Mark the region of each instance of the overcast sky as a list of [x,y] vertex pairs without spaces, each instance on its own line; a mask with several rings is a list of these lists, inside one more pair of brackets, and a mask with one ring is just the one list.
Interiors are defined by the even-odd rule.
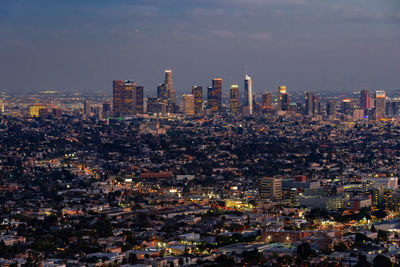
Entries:
[[400,89],[400,0],[394,0],[0,0],[0,89],[12,91],[22,89],[49,90],[69,90],[74,89],[87,91],[110,90],[113,79],[130,79],[145,86],[145,94],[155,95],[157,84],[162,82],[164,69],[172,69],[175,88],[181,93],[190,92],[191,85],[210,86],[212,77],[224,78],[224,91],[237,82],[242,90],[246,64],[256,91],[261,92],[267,90],[275,92],[278,85],[287,85],[288,90],[339,91],[361,89]]

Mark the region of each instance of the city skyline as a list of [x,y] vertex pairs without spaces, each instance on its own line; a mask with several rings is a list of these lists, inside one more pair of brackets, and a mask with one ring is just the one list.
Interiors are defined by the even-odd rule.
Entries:
[[396,72],[400,67],[398,49],[400,42],[398,27],[400,20],[400,4],[394,0],[383,3],[372,1],[361,1],[326,3],[320,0],[250,1],[192,1],[174,0],[166,4],[159,1],[81,1],[11,1],[5,0],[0,5],[0,31],[1,37],[0,89],[15,92],[20,89],[31,90],[78,90],[87,92],[106,91],[111,88],[109,81],[128,77],[144,87],[147,92],[154,92],[159,81],[159,73],[165,69],[172,69],[175,74],[174,85],[178,93],[190,92],[191,85],[197,84],[206,87],[212,77],[221,77],[226,85],[241,84],[244,67],[248,67],[254,81],[253,88],[255,93],[270,90],[281,84],[300,91],[347,91],[364,88],[370,90],[382,88],[387,91],[399,88],[400,80]]

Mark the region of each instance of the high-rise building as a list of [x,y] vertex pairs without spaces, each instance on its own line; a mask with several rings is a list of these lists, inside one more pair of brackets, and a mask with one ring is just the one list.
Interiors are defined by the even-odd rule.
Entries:
[[184,114],[188,116],[192,116],[195,115],[195,99],[193,94],[184,94],[183,97],[183,110]]
[[274,200],[278,200],[282,199],[282,180],[278,178],[270,177],[264,177],[259,180],[259,195],[261,198],[265,198]]
[[253,111],[253,99],[252,84],[252,80],[250,76],[246,73],[244,83],[244,106],[248,107],[248,111],[249,115],[252,115]]
[[214,78],[212,81],[212,86],[211,91],[209,95],[210,98],[209,99],[211,110],[214,113],[218,113],[222,111],[222,79],[218,78]]
[[203,101],[203,93],[202,86],[192,86],[192,94],[194,97],[194,105],[195,115],[201,115],[202,111]]
[[3,100],[1,98],[0,101],[0,114],[3,114],[5,111],[5,105]]
[[335,116],[336,114],[336,107],[335,102],[331,100],[332,101],[328,101],[326,107],[326,112],[328,116]]
[[160,100],[164,100],[170,102],[172,97],[172,101],[176,100],[176,96],[174,96],[175,91],[174,91],[173,87],[172,76],[172,71],[170,70],[165,70],[165,72],[164,83],[159,85],[157,88],[157,96]]
[[165,101],[163,101],[157,98],[148,98],[147,101],[147,113],[154,114],[165,115],[167,112],[166,104]]
[[167,100],[168,98],[168,97],[165,85],[163,84],[161,84],[157,86],[157,98],[161,100]]
[[353,116],[352,116],[354,121],[359,121],[364,119],[364,110],[360,109],[356,109],[354,110],[353,111]]
[[172,75],[172,71],[170,70],[165,70],[165,75],[164,84],[166,88],[167,92],[171,92],[169,91],[173,89]]
[[159,100],[164,102],[169,113],[177,113],[179,112],[179,108],[177,104],[176,103],[176,91],[173,87],[172,76],[172,71],[170,70],[165,70],[165,72],[164,83],[159,85],[157,88],[157,96]]
[[91,103],[89,101],[85,100],[84,103],[84,114],[85,118],[90,118],[92,115],[92,110]]
[[314,97],[312,92],[306,92],[305,97],[305,110],[304,114],[308,116],[313,116],[314,106]]
[[395,116],[399,116],[400,114],[399,115],[400,111],[400,101],[398,100],[392,100],[391,103],[392,109],[391,107],[392,114],[390,115]]
[[366,110],[370,109],[371,108],[370,105],[370,95],[368,90],[362,90],[360,96],[360,105],[361,109]]
[[142,86],[136,86],[136,99],[135,108],[135,114],[143,114],[144,112],[144,87]]
[[239,112],[239,86],[237,85],[232,85],[230,91],[230,110],[231,114],[238,114]]
[[351,115],[352,117],[353,113],[353,104],[351,99],[343,99],[341,103],[341,112],[347,115]]
[[273,108],[272,103],[273,101],[272,94],[267,92],[262,95],[262,101],[261,106],[262,104],[261,108],[264,110],[267,109],[271,109]]
[[103,103],[103,107],[102,114],[103,112],[103,117],[107,118],[112,116],[112,115],[111,111],[112,113],[111,104],[109,103]]
[[287,86],[279,86],[278,89],[278,95],[281,94],[287,94],[286,87]]
[[385,117],[386,109],[386,95],[385,91],[376,91],[375,94],[375,119],[378,120],[379,120]]
[[288,95],[286,90],[286,86],[279,86],[278,89],[278,110],[287,111],[289,110],[289,105],[290,103]]
[[113,83],[113,104],[114,116],[126,116],[133,115],[134,93],[134,92],[136,85],[133,81],[125,80],[114,80]]
[[320,101],[318,96],[313,96],[313,116],[320,115],[321,113],[321,106]]

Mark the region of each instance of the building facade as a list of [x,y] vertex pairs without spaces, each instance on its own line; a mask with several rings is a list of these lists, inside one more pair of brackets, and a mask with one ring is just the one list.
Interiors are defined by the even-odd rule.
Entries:
[[248,111],[249,115],[252,115],[253,113],[253,94],[252,85],[252,81],[251,77],[247,74],[245,75],[244,86],[244,106],[248,107]]
[[195,115],[201,115],[202,111],[203,103],[203,93],[202,86],[192,86],[192,94],[194,97],[194,107]]
[[230,113],[233,114],[239,114],[239,86],[237,85],[232,85],[230,91]]
[[133,81],[127,80],[113,80],[113,104],[114,116],[118,117],[127,116],[133,115],[134,97],[134,90],[136,89],[136,85]]

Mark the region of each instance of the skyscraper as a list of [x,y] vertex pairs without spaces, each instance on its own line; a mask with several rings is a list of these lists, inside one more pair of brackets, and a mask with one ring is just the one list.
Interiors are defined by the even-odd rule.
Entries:
[[314,101],[314,97],[312,92],[306,92],[305,97],[305,112],[304,114],[308,116],[312,116],[313,114],[314,107],[313,106]]
[[245,95],[244,96],[244,106],[247,106],[248,108],[249,115],[252,115],[253,111],[253,99],[252,84],[252,80],[250,76],[246,73],[244,83],[244,91]]
[[144,112],[144,90],[143,86],[136,86],[136,99],[135,114],[143,114]]
[[353,107],[352,100],[350,99],[343,99],[341,103],[341,112],[347,115],[352,115],[353,113]]
[[106,117],[111,117],[112,115],[112,113],[111,104],[106,102],[107,103],[103,103],[103,108],[102,113],[103,111],[103,117],[108,118]]
[[168,92],[173,89],[172,75],[172,71],[170,70],[165,70],[165,77],[164,84],[166,88],[166,89]]
[[213,103],[212,97],[213,99],[212,92],[212,88],[213,87],[209,86],[207,88],[207,109],[210,109],[211,111],[212,105],[212,101]]
[[165,70],[165,72],[164,83],[159,85],[157,88],[157,96],[160,100],[164,100],[170,102],[172,97],[173,102],[176,98],[174,94],[175,92],[173,88],[172,75],[172,71],[170,70]]
[[264,110],[267,109],[271,109],[273,108],[272,103],[272,94],[271,94],[267,92],[262,95],[262,107],[260,107]]
[[286,87],[287,86],[279,86],[278,89],[278,110],[286,111],[289,110],[289,98],[287,94]]
[[320,115],[321,113],[321,104],[318,96],[313,96],[313,116]]
[[91,117],[92,110],[91,103],[89,101],[85,100],[84,103],[84,115],[86,119]]
[[218,113],[222,111],[222,79],[220,78],[215,78],[212,80],[211,97],[211,109],[213,113]]
[[230,91],[230,110],[231,114],[235,114],[235,115],[239,114],[239,86],[237,85],[232,85]]
[[184,94],[183,97],[183,110],[184,114],[188,116],[192,116],[195,115],[195,100],[194,95],[190,94]]
[[328,116],[332,116],[336,115],[336,109],[335,102],[331,100],[332,101],[328,101],[327,104],[326,108],[326,112]]
[[126,116],[133,115],[133,111],[134,89],[136,85],[133,81],[125,80],[114,80],[113,83],[113,104],[114,116]]
[[159,100],[160,101],[164,102],[167,108],[167,112],[172,113],[177,113],[179,112],[179,108],[176,104],[176,91],[173,87],[172,76],[172,71],[170,70],[165,70],[165,72],[164,83],[159,85],[157,88],[157,96]]
[[202,87],[200,86],[192,86],[192,94],[194,97],[194,105],[195,115],[201,115],[202,111],[203,100],[203,96]]
[[366,110],[370,109],[371,108],[370,105],[370,95],[368,90],[362,90],[360,96],[360,105],[361,109]]
[[161,100],[167,100],[168,96],[167,98],[167,93],[166,88],[164,84],[161,84],[157,86],[157,98]]
[[386,110],[386,95],[385,91],[376,91],[375,94],[375,119],[378,120],[384,118]]

